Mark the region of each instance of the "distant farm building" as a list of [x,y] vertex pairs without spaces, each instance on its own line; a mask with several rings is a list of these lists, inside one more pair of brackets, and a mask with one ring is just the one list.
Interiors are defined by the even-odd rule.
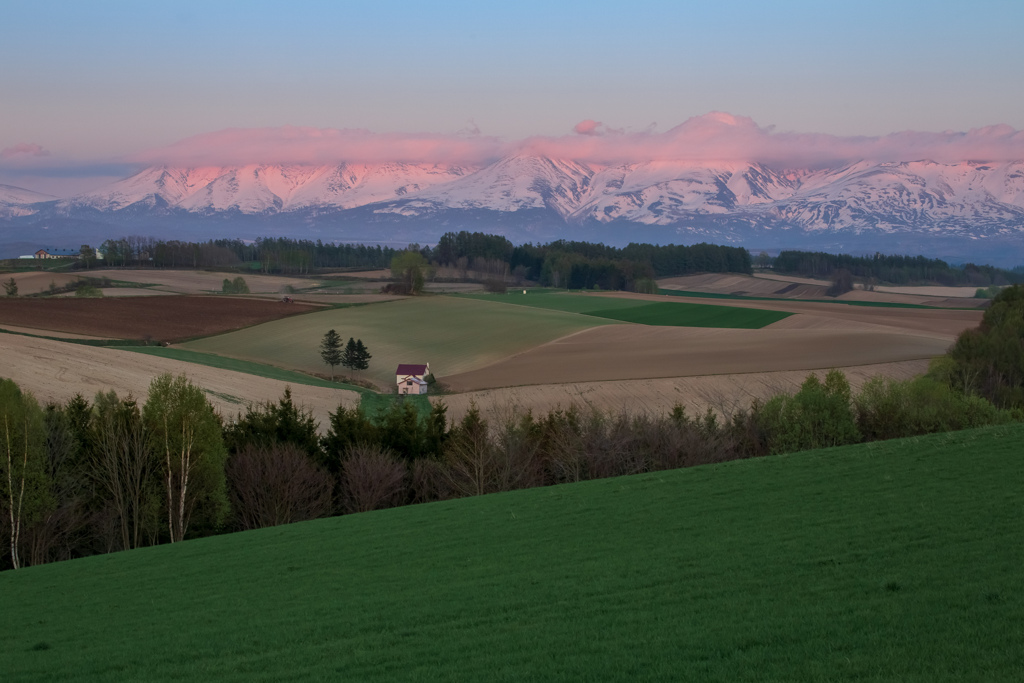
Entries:
[[396,379],[399,395],[415,394],[427,394],[428,383],[425,378],[430,374],[429,363],[427,364],[400,364],[396,371]]
[[46,247],[35,252],[34,257],[37,259],[74,258],[80,258],[80,251],[71,249],[61,249]]

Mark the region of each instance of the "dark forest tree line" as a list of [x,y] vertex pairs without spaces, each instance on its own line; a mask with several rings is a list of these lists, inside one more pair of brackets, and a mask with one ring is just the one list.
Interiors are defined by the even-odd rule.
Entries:
[[751,272],[751,257],[744,248],[702,244],[688,246],[670,245],[631,244],[623,248],[585,242],[559,240],[546,244],[514,245],[504,237],[479,233],[458,232],[444,234],[434,248],[412,244],[406,250],[377,246],[337,244],[280,238],[262,238],[254,241],[230,240],[211,240],[207,242],[166,241],[134,236],[104,242],[100,249],[108,265],[122,266],[143,265],[164,268],[236,267],[246,264],[267,273],[306,274],[320,269],[341,268],[383,269],[410,252],[418,253],[425,262],[457,269],[464,279],[470,270],[485,278],[528,280],[547,286],[581,289],[597,288],[610,290],[633,289],[638,281],[698,272]]
[[630,244],[622,248],[586,242],[560,240],[545,244],[527,244],[516,246],[503,237],[478,233],[445,233],[428,257],[441,265],[455,266],[477,259],[505,262],[509,272],[547,286],[580,289],[635,290],[637,282],[660,277],[667,277],[699,272],[726,272],[751,273],[752,269],[750,254],[744,248],[704,244],[687,246],[673,245]]
[[834,279],[840,273],[844,272],[865,281],[872,280],[901,285],[910,284],[936,283],[948,286],[982,286],[1015,284],[1024,282],[1024,273],[1000,269],[985,265],[966,264],[962,267],[955,267],[940,259],[931,259],[921,256],[899,256],[876,253],[872,256],[858,256],[789,250],[780,253],[773,261],[773,268],[777,272],[824,279]]

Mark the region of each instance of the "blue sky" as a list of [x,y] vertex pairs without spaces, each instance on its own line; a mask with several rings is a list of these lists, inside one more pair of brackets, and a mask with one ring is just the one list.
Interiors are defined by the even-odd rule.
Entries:
[[[1024,129],[1023,47],[1024,2],[1013,0],[962,2],[554,2],[308,2],[297,5],[265,2],[63,2],[0,0],[0,65],[0,149],[35,143],[50,153],[31,162],[55,175],[62,164],[101,176],[119,158],[195,135],[230,127],[304,126],[450,134],[475,125],[486,135],[508,138],[568,133],[581,120],[592,119],[625,131],[664,130],[709,111],[726,111],[784,131],[876,136],[902,130],[963,130],[1000,122]],[[10,159],[0,169],[0,183],[12,175]]]

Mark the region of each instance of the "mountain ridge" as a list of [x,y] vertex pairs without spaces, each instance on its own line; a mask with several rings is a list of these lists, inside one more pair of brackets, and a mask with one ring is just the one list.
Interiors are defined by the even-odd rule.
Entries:
[[979,242],[1024,247],[1024,161],[942,163],[928,160],[905,162],[846,162],[829,167],[778,167],[751,161],[656,160],[615,164],[601,164],[516,153],[487,164],[408,163],[272,164],[182,167],[158,164],[97,190],[58,200],[28,191],[0,193],[0,209],[10,231],[87,222],[133,229],[175,229],[191,235],[200,222],[243,235],[275,227],[290,235],[310,234],[322,239],[341,239],[433,241],[453,226],[498,231],[515,240],[609,237],[614,241],[692,242],[702,240],[786,247],[811,242],[864,244],[866,248],[920,244],[924,253],[935,239],[956,251],[956,243],[977,247]]

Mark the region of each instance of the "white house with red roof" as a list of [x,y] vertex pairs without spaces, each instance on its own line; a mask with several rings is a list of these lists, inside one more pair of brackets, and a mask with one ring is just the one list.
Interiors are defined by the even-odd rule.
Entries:
[[416,394],[427,394],[428,383],[424,378],[430,374],[429,363],[425,364],[400,364],[396,371],[396,381],[399,395]]

